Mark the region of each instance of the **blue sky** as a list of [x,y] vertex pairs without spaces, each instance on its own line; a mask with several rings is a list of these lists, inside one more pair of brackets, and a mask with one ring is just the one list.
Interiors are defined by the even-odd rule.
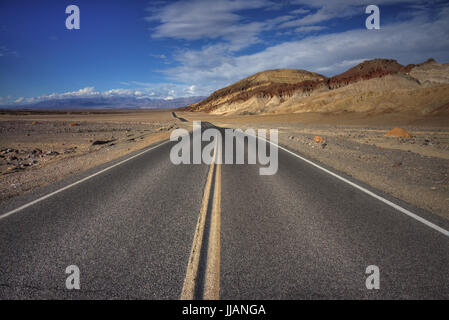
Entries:
[[[208,94],[215,90],[256,72],[277,68],[299,68],[330,75],[341,72],[366,59],[379,58],[394,58],[403,64],[420,62],[432,57],[441,63],[449,63],[449,5],[447,1],[365,0],[286,0],[280,1],[258,0],[193,0],[187,1],[97,0],[68,1],[58,0],[0,0],[0,103],[23,103],[64,97],[117,96],[167,98]],[[367,30],[365,26],[365,8],[369,3],[378,5],[381,12],[381,30]],[[80,8],[80,30],[67,30],[65,26],[66,17],[65,8],[73,3]]]

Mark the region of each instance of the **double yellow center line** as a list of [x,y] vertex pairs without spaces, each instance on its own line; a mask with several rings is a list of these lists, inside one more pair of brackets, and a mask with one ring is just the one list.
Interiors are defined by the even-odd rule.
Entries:
[[[222,143],[215,136],[215,145],[213,158],[210,166],[203,196],[202,204],[197,223],[183,287],[181,295],[181,300],[191,300],[196,299],[215,300],[219,300],[220,282],[220,248],[221,180],[221,161],[216,161],[221,158],[221,148],[217,145]],[[207,218],[210,218],[209,232],[206,243],[204,236]],[[199,265],[205,261],[205,268]],[[207,252],[206,259],[202,256]],[[203,248],[207,242],[208,248]]]

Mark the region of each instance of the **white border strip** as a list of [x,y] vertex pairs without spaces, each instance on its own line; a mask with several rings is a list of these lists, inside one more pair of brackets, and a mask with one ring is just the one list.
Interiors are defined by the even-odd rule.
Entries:
[[1,220],[11,215],[31,206],[53,196],[61,192],[81,183],[88,180],[109,170],[120,165],[129,161],[143,154],[159,147],[169,142],[171,142],[168,140],[157,145],[128,158],[117,163],[111,166],[101,170],[93,174],[73,183],[66,186],[53,192],[48,194],[28,203],[8,212],[0,215],[0,220]]
[[378,200],[399,211],[414,219],[435,230],[449,237],[449,231],[431,222],[408,210],[390,201],[359,185],[313,162],[283,147],[279,145],[265,139],[259,137],[255,137],[262,140],[263,140],[296,157],[317,168],[344,182],[365,193]]

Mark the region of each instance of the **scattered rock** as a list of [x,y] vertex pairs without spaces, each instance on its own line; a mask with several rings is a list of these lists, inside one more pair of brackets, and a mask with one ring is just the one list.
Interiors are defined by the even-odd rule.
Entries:
[[71,148],[64,149],[64,152],[65,154],[69,153],[73,153],[77,151],[75,149],[78,147],[73,147]]
[[325,139],[320,136],[314,136],[314,141],[317,143],[324,143]]
[[[170,126],[161,127],[156,130],[158,131],[168,131],[174,128],[174,126],[172,125],[168,125]],[[145,132],[141,131],[140,131],[141,134]]]
[[412,135],[404,129],[396,127],[386,133],[385,136],[403,138],[412,138]]
[[97,145],[101,145],[109,143],[115,141],[113,140],[97,140],[93,142],[92,145],[93,146]]
[[397,161],[393,163],[392,167],[398,167],[402,165],[402,162],[398,161]]

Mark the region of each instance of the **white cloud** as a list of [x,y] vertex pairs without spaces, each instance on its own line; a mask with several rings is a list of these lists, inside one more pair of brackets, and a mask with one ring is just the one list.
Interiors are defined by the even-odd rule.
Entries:
[[132,86],[139,87],[139,90],[144,94],[142,95],[158,98],[165,98],[169,96],[173,96],[174,98],[190,96],[200,96],[209,94],[212,89],[209,85],[206,85],[199,87],[195,85],[184,84],[168,83],[148,83],[136,81],[128,81],[129,85]]
[[332,19],[349,17],[357,15],[362,15],[366,12],[362,9],[370,4],[374,4],[378,6],[398,4],[419,5],[424,9],[426,4],[431,3],[438,2],[438,0],[434,1],[422,0],[377,0],[373,2],[372,0],[361,0],[357,1],[351,0],[295,0],[291,2],[294,4],[304,6],[314,10],[311,14],[309,9],[302,8],[297,10],[302,14],[307,13],[303,11],[309,10],[309,14],[308,14],[301,18],[286,22],[279,26],[281,28],[298,27],[303,26],[314,25],[326,22]]
[[273,4],[267,0],[247,0],[243,1],[231,0],[193,0],[176,2],[160,7],[149,7],[151,15],[145,18],[149,22],[156,22],[159,24],[151,30],[153,38],[171,38],[188,40],[207,39],[223,39],[233,44],[235,51],[248,45],[259,41],[257,36],[266,26],[266,22],[245,22],[243,18],[238,12],[244,10],[267,8]]
[[149,56],[155,58],[163,60],[167,59],[166,55],[162,54],[151,54],[150,52]]
[[205,47],[200,50],[188,50],[175,57],[181,66],[167,69],[165,73],[171,78],[176,81],[194,84],[198,87],[209,86],[219,88],[257,72],[269,69],[282,68],[296,68],[324,72],[328,75],[339,73],[356,64],[363,59],[382,58],[393,58],[404,64],[420,62],[432,57],[442,62],[449,62],[449,37],[447,37],[449,7],[445,7],[435,19],[425,21],[421,17],[387,26],[383,26],[381,30],[370,30],[362,29],[330,34],[311,36],[299,41],[287,41],[252,54],[236,56],[230,52],[222,51],[223,44],[217,44]]
[[99,96],[101,92],[95,91],[94,87],[86,87],[76,91],[61,93],[52,93],[48,95],[43,95],[34,99],[41,100],[56,99],[69,98],[86,97],[90,97]]
[[167,83],[160,83],[156,84],[152,83],[145,83],[134,81],[124,82],[131,86],[136,86],[139,88],[129,89],[120,88],[103,91],[98,91],[93,87],[86,87],[76,91],[57,93],[53,93],[36,97],[32,97],[26,98],[22,97],[12,102],[14,104],[32,103],[42,101],[76,98],[110,98],[119,97],[141,99],[161,99],[170,100],[181,97],[187,97],[205,95],[210,92],[210,88],[200,90],[194,85],[175,84]]
[[195,95],[195,91],[196,87],[197,86],[193,85],[188,88],[188,92],[192,95]]
[[294,10],[290,13],[300,15],[306,14],[310,12],[310,10],[301,8],[299,9]]
[[16,51],[11,50],[5,46],[0,46],[0,57],[5,56],[13,56],[17,54]]
[[345,60],[341,62],[334,63],[334,64],[321,67],[320,67],[315,71],[317,72],[328,73],[329,71],[336,70],[344,70],[354,66],[361,63],[366,60],[370,60],[367,58],[359,58],[361,59],[349,60]]
[[315,31],[320,31],[328,28],[324,27],[325,26],[304,26],[302,27],[296,28],[295,31],[301,33],[307,33]]

